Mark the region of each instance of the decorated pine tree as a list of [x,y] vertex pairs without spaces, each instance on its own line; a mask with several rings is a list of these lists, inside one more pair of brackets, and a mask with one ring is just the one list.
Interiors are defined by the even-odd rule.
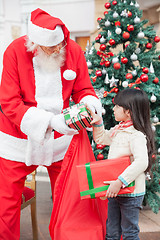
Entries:
[[[102,103],[103,109],[103,117],[105,128],[108,129],[116,124],[113,114],[113,98],[119,91],[125,88],[139,88],[144,90],[147,94],[150,101],[152,127],[155,133],[156,151],[153,157],[155,159],[155,163],[152,168],[152,178],[148,177],[146,180],[147,189],[144,201],[144,205],[149,205],[156,214],[158,212],[160,205],[160,199],[159,195],[160,191],[160,187],[159,183],[160,179],[160,168],[159,164],[160,154],[160,84],[160,53],[157,49],[157,44],[160,40],[153,28],[153,26],[148,26],[148,20],[142,20],[142,12],[139,8],[139,4],[134,0],[112,0],[104,5],[104,18],[97,18],[98,25],[97,36],[90,46],[86,47],[86,58],[91,80],[96,92]],[[97,160],[103,159],[107,159],[108,150],[108,146],[96,145],[92,140],[93,149]]]

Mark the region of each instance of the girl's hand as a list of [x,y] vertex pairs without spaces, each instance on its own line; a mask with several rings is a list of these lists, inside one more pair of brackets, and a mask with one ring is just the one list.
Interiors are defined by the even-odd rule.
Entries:
[[97,114],[96,114],[86,105],[87,110],[88,110],[91,115],[92,119],[93,119],[90,124],[92,125],[93,124],[97,124],[100,120],[101,122],[101,117]]
[[104,181],[104,184],[110,184],[110,185],[107,191],[106,196],[108,198],[110,198],[117,197],[118,193],[119,192],[121,188],[123,183],[118,179],[115,181]]

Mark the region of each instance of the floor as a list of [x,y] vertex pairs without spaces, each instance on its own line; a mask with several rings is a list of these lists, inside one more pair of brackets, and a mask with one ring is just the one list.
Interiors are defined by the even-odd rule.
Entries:
[[[37,212],[38,226],[38,230],[39,240],[49,240],[51,239],[49,233],[48,228],[52,207],[51,193],[49,180],[48,175],[44,172],[39,172],[37,178]],[[140,213],[140,240],[160,240],[160,211],[158,214],[154,214],[151,210],[147,209],[143,209]],[[28,208],[23,209],[21,213],[21,235],[20,240],[32,240],[32,231],[30,215],[30,207],[26,207]]]

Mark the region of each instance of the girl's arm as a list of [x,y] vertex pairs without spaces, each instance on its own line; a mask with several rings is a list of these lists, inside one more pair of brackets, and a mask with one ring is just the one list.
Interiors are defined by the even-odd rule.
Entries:
[[97,114],[96,114],[87,107],[89,106],[86,106],[86,107],[90,113],[92,117],[91,125],[93,126],[93,135],[94,141],[98,144],[106,145],[110,145],[111,141],[110,134],[110,130],[105,130],[104,127],[102,118]]
[[136,179],[139,175],[145,171],[148,166],[148,156],[147,143],[146,138],[144,134],[138,131],[139,132],[137,132],[131,136],[130,143],[130,149],[133,156],[134,160],[130,166],[126,168],[124,172],[119,176],[119,179],[127,186]]

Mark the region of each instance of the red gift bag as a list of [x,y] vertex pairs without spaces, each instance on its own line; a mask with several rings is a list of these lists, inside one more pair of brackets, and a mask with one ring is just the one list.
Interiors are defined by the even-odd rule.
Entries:
[[[93,198],[98,197],[105,196],[106,192],[107,188],[108,190],[109,185],[104,184],[103,181],[111,181],[116,180],[121,173],[132,163],[130,163],[130,159],[127,155],[126,157],[111,159],[102,160],[94,162],[87,163],[83,165],[77,165],[77,169],[78,175],[79,184],[81,199]],[[124,194],[131,193],[134,191],[135,186],[133,181],[130,185],[120,190],[118,195]]]

